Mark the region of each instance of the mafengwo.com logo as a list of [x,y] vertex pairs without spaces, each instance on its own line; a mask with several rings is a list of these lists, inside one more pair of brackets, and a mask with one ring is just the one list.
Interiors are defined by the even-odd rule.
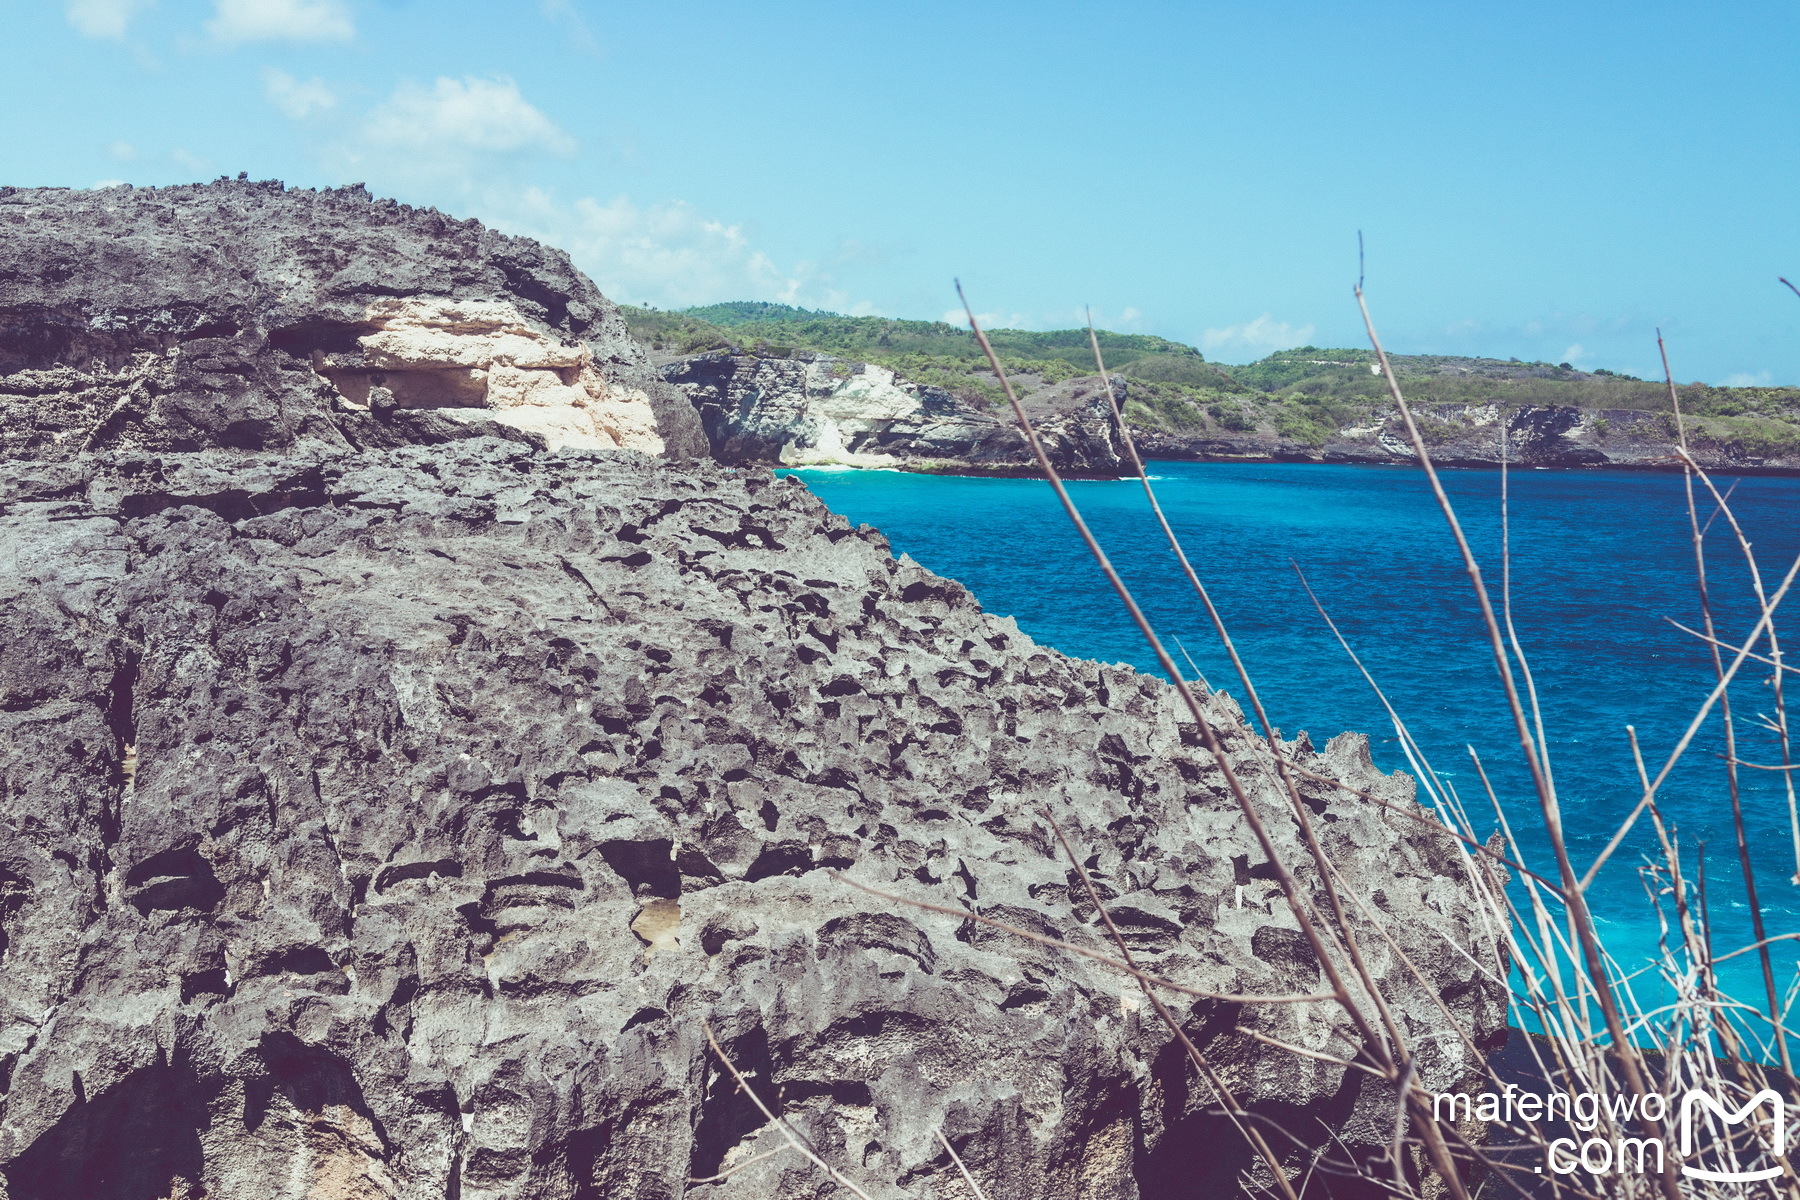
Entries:
[[[1592,1175],[1662,1173],[1672,1161],[1686,1177],[1714,1182],[1747,1183],[1775,1178],[1783,1173],[1782,1159],[1787,1153],[1787,1113],[1782,1096],[1770,1089],[1759,1090],[1738,1107],[1703,1090],[1689,1090],[1675,1106],[1669,1098],[1652,1092],[1644,1097],[1561,1092],[1535,1093],[1509,1086],[1503,1093],[1484,1092],[1476,1095],[1438,1093],[1432,1109],[1436,1120],[1478,1120],[1506,1125],[1561,1126],[1587,1137],[1563,1136],[1548,1140],[1545,1165],[1553,1174],[1568,1175],[1582,1170]],[[1674,1109],[1677,1147],[1668,1146],[1663,1137],[1618,1132],[1603,1137],[1599,1129],[1607,1116],[1614,1130],[1631,1130],[1645,1124],[1662,1129]]]

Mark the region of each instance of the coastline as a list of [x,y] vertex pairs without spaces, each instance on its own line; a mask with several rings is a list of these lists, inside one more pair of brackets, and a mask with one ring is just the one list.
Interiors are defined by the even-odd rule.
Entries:
[[[1661,463],[1549,463],[1452,460],[1445,461],[1434,458],[1431,465],[1438,469],[1463,471],[1498,470],[1502,469],[1588,473],[1681,474],[1682,467],[1678,460]],[[1187,462],[1222,465],[1268,465],[1337,466],[1421,469],[1417,460],[1400,461],[1388,460],[1275,456],[1264,458],[1218,456],[1186,458],[1166,456],[1147,456],[1144,462]],[[1800,477],[1800,467],[1774,466],[1726,465],[1707,469],[1707,475],[1735,475],[1781,477]]]
[[[842,473],[879,472],[949,478],[988,479],[1041,479],[1041,472],[1023,467],[1000,467],[969,463],[923,465],[902,462],[873,468],[839,463],[792,464],[775,462],[759,464],[780,472],[827,471]],[[1582,473],[1681,474],[1680,461],[1552,463],[1477,461],[1461,459],[1441,460],[1434,458],[1432,465],[1438,469],[1461,471],[1550,471]],[[1145,455],[1145,463],[1186,463],[1255,466],[1277,465],[1365,467],[1383,469],[1421,469],[1417,460],[1303,456],[1279,454],[1265,456],[1229,455],[1173,456]],[[1733,464],[1706,468],[1708,475],[1723,475],[1800,478],[1800,467]],[[1078,471],[1063,473],[1064,481],[1077,482],[1135,481],[1136,475]]]

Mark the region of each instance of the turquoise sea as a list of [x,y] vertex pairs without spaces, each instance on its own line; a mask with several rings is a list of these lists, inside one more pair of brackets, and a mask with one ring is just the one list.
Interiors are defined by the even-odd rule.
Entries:
[[[1379,766],[1408,769],[1389,718],[1306,597],[1293,567],[1298,565],[1434,765],[1473,812],[1487,807],[1466,746],[1478,750],[1516,830],[1539,828],[1537,809],[1466,575],[1422,473],[1414,469],[1273,464],[1151,464],[1159,497],[1228,624],[1274,722],[1287,733],[1307,729],[1317,745],[1346,728],[1368,732]],[[1653,775],[1714,683],[1706,647],[1668,622],[1699,627],[1700,614],[1683,481],[1679,475],[1527,470],[1510,473],[1513,617],[1537,684],[1576,868],[1584,871],[1640,796],[1624,726],[1635,725]],[[1152,657],[1043,481],[928,477],[895,472],[803,470],[795,473],[835,512],[878,528],[922,565],[966,584],[990,612],[1013,615],[1028,634],[1069,654],[1157,669]],[[1233,695],[1241,690],[1206,618],[1175,566],[1136,481],[1071,484],[1077,502],[1173,652],[1177,638],[1209,681]],[[1715,717],[1691,746],[1660,800],[1690,853],[1703,840],[1716,955],[1752,942],[1722,764],[1723,730]],[[1757,882],[1771,934],[1800,930],[1800,893],[1785,790],[1778,772],[1744,771],[1743,787]],[[1800,549],[1800,478],[1719,479],[1773,589]],[[1613,953],[1629,965],[1646,957],[1658,936],[1636,868],[1653,841],[1644,820],[1589,893]],[[1443,477],[1498,602],[1501,573],[1500,471],[1447,471]],[[1721,519],[1708,532],[1708,566],[1721,638],[1742,638],[1755,622],[1745,558]],[[1753,721],[1771,710],[1768,668],[1748,662],[1733,691],[1742,759],[1779,763],[1779,745]],[[1765,995],[1754,953],[1720,966],[1727,991],[1754,1005]],[[1797,962],[1792,942],[1777,945],[1777,984],[1794,983]],[[1542,846],[1531,865],[1555,877]],[[1702,490],[1702,522],[1715,511]]]

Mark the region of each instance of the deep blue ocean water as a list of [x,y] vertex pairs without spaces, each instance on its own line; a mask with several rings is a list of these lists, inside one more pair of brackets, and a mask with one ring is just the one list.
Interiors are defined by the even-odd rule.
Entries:
[[[1494,826],[1466,747],[1479,751],[1516,831],[1542,827],[1468,579],[1422,473],[1413,469],[1298,465],[1152,463],[1158,495],[1234,637],[1273,721],[1288,735],[1307,729],[1318,746],[1345,728],[1367,732],[1379,766],[1407,770],[1391,721],[1305,596],[1292,564],[1297,563],[1442,777],[1454,785],[1484,834]],[[1678,475],[1523,470],[1510,473],[1514,621],[1538,685],[1550,752],[1576,868],[1584,871],[1640,796],[1624,726],[1635,725],[1653,776],[1715,680],[1705,645],[1673,628],[1666,617],[1698,628],[1700,617],[1683,481]],[[1026,633],[1069,654],[1157,670],[1153,658],[1043,481],[931,477],[892,472],[804,470],[796,473],[834,512],[881,528],[898,551],[968,586],[990,613],[1013,615]],[[1071,484],[1078,504],[1172,651],[1177,638],[1210,682],[1236,696],[1242,688],[1152,519],[1137,481]],[[1659,800],[1689,850],[1704,840],[1715,954],[1752,941],[1723,771],[1721,726],[1715,717],[1690,749]],[[1746,771],[1743,786],[1757,880],[1771,934],[1800,930],[1800,896],[1785,791],[1776,772]],[[1646,818],[1596,882],[1589,896],[1613,954],[1629,966],[1645,959],[1658,935],[1635,867],[1655,843]],[[1722,478],[1772,589],[1800,550],[1800,479]],[[1444,480],[1499,605],[1501,474],[1497,471],[1446,471]],[[1745,561],[1721,520],[1710,529],[1708,566],[1721,638],[1742,638],[1755,623]],[[1734,691],[1742,759],[1779,763],[1775,740],[1745,719],[1771,711],[1767,668],[1748,662]],[[1720,966],[1727,991],[1755,1005],[1765,994],[1755,954]],[[1777,945],[1777,984],[1795,980],[1793,942]],[[1553,879],[1556,870],[1540,843],[1531,865]],[[1714,509],[1701,492],[1703,522]]]

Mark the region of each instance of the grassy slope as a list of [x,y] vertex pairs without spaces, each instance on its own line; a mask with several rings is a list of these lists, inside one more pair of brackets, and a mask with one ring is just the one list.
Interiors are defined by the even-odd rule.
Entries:
[[[918,382],[942,387],[965,397],[999,402],[1003,395],[970,331],[941,322],[843,316],[759,302],[734,302],[675,312],[630,308],[623,309],[635,335],[665,353],[685,354],[732,347],[778,357],[799,350],[823,352],[887,366]],[[1102,332],[1098,335],[1109,365],[1122,373],[1192,389],[1237,390],[1238,385],[1191,347],[1154,336]],[[995,329],[988,334],[1007,371],[1051,384],[1094,373],[1086,329],[1043,332]]]
[[[1161,337],[1099,332],[1109,368],[1132,379],[1127,415],[1138,424],[1175,432],[1244,432],[1267,428],[1303,443],[1322,445],[1336,430],[1361,423],[1388,402],[1385,384],[1370,368],[1374,356],[1367,350],[1300,348],[1279,352],[1252,364],[1225,368],[1206,362],[1197,349]],[[845,316],[763,302],[733,302],[674,312],[626,307],[624,312],[635,335],[665,353],[686,354],[731,348],[775,356],[810,350],[888,366],[916,381],[996,404],[1003,396],[969,331],[943,322]],[[1603,371],[1589,373],[1556,364],[1416,355],[1390,358],[1410,398],[1426,405],[1569,405],[1584,408],[1669,412],[1666,386]],[[1800,388],[1719,388],[1692,383],[1679,389],[1682,408],[1704,435],[1762,450],[1800,447]],[[1035,331],[995,330],[988,333],[1008,372],[1048,383],[1094,373],[1086,330]]]
[[[1589,373],[1554,364],[1416,355],[1389,358],[1409,399],[1423,405],[1564,405],[1593,410],[1629,410],[1671,413],[1667,385],[1603,371]],[[1370,351],[1301,347],[1229,371],[1233,376],[1267,396],[1261,407],[1274,427],[1300,440],[1320,444],[1326,431],[1357,423],[1388,402],[1386,383],[1371,370],[1374,359]],[[1800,446],[1800,388],[1725,388],[1696,383],[1678,387],[1681,407],[1702,434],[1764,450]]]

